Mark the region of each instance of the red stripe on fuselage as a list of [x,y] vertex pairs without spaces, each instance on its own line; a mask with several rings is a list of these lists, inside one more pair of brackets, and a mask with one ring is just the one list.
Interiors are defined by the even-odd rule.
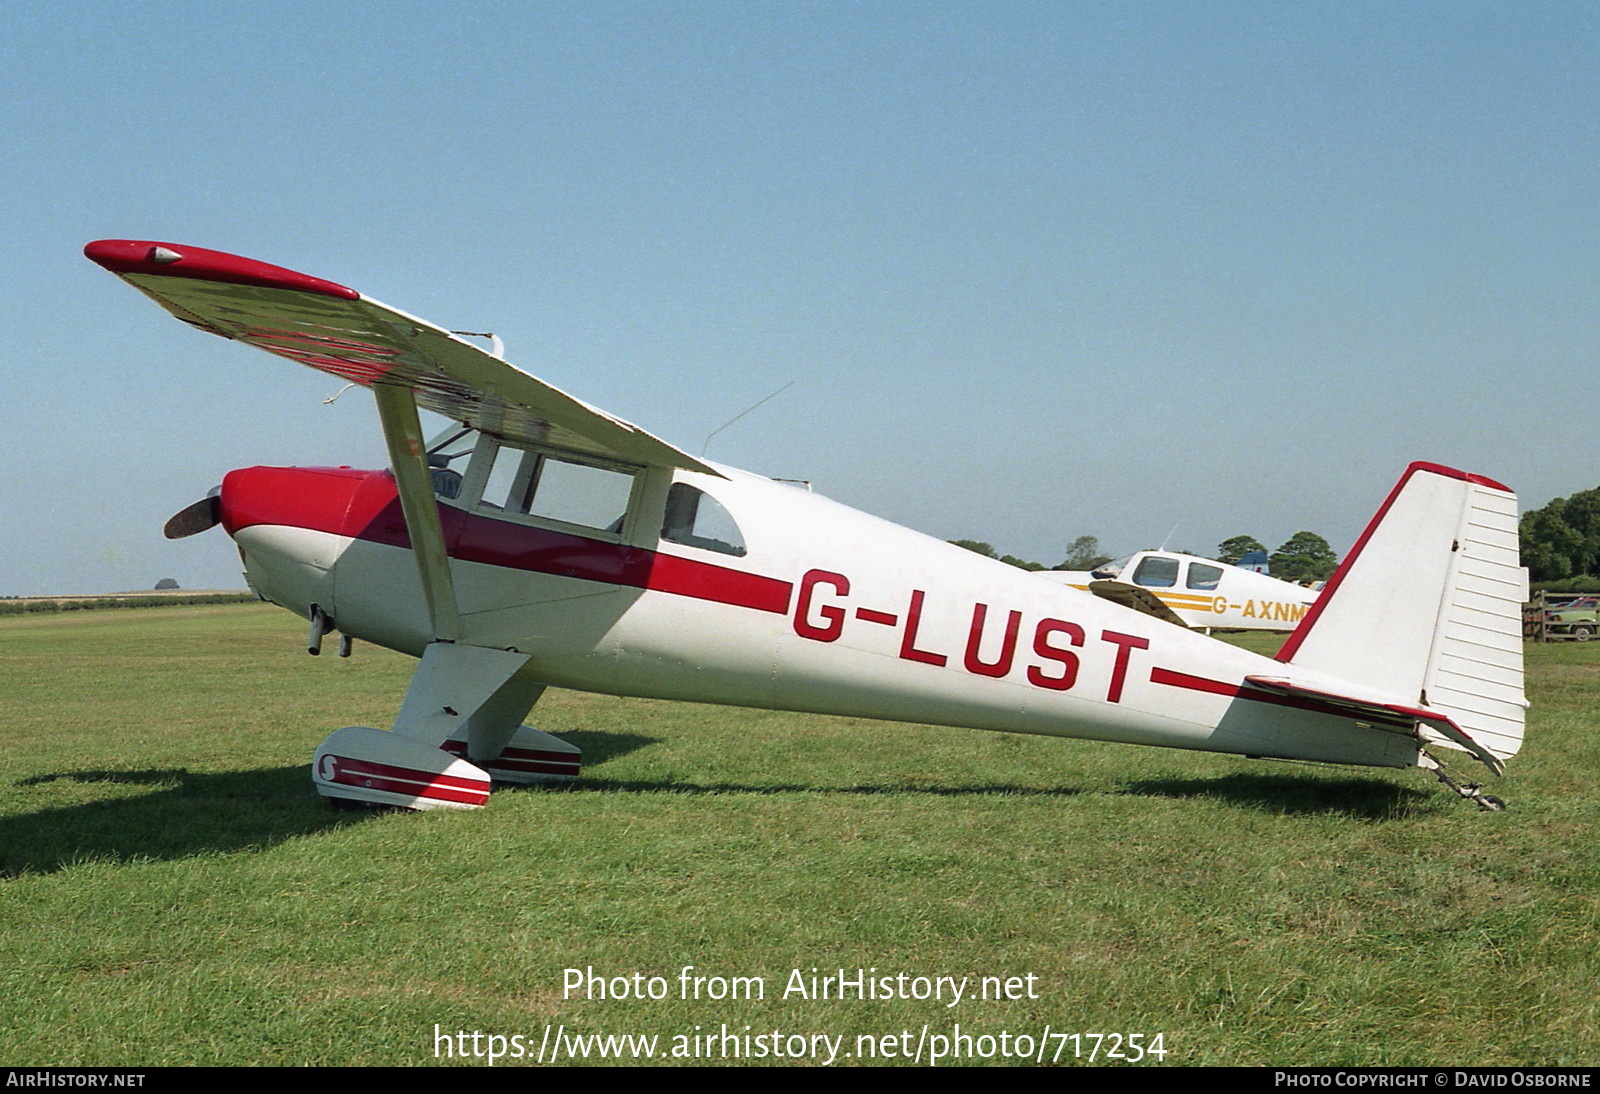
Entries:
[[[700,561],[487,516],[442,505],[438,508],[449,555],[463,561],[664,592],[780,614],[788,613],[793,583]],[[304,528],[410,550],[410,541],[392,477],[387,472],[334,468],[311,469],[257,467],[232,471],[223,479],[222,522],[229,535],[258,524]]]

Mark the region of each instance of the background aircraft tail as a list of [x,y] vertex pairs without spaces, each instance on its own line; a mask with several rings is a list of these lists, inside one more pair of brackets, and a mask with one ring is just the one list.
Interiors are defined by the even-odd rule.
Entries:
[[[1412,463],[1277,657],[1294,667],[1335,676],[1393,696],[1397,702],[1440,713],[1501,761],[1517,753],[1522,742],[1526,702],[1523,689],[1522,608],[1527,598],[1527,572],[1520,566],[1516,498],[1509,489],[1487,478],[1432,464]],[[1424,724],[1423,738],[1461,747]]]

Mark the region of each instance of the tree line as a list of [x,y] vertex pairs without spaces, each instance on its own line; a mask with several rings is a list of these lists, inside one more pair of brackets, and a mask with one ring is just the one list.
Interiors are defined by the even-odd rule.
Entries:
[[[1294,582],[1326,580],[1338,565],[1338,556],[1322,536],[1308,531],[1300,531],[1268,555],[1271,576]],[[979,554],[1030,571],[1053,570],[1088,571],[1113,560],[1101,552],[1097,537],[1085,534],[1072,541],[1063,560],[1052,566],[999,553],[989,542],[961,539],[949,542]],[[1210,558],[1229,564],[1236,564],[1246,555],[1255,551],[1267,552],[1267,547],[1250,535],[1237,535],[1224,540]],[[1192,551],[1180,551],[1185,554],[1199,554]]]
[[[1554,591],[1600,591],[1600,486],[1565,497],[1557,497],[1543,507],[1524,512],[1519,521],[1521,563],[1528,568],[1530,580]],[[1269,554],[1271,576],[1293,581],[1325,580],[1337,566],[1338,558],[1325,539],[1314,533],[1301,530]],[[1095,536],[1080,536],[1069,545],[1066,558],[1052,567],[999,553],[988,543],[969,540],[950,541],[979,553],[1028,570],[1090,570],[1112,560],[1101,552]],[[1239,535],[1224,540],[1210,558],[1235,565],[1248,553],[1268,550],[1255,536]]]
[[1081,571],[1093,569],[1111,561],[1111,556],[1101,554],[1096,536],[1080,536],[1069,545],[1066,557],[1053,567],[1007,554],[1001,555],[989,542],[964,539],[952,540],[948,542],[988,558],[992,558],[1028,571],[1061,570]]

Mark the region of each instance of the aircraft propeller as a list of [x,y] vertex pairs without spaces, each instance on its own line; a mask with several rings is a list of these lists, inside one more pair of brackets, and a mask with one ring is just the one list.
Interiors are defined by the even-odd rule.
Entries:
[[172,516],[164,525],[163,532],[167,539],[182,539],[206,530],[221,522],[220,485],[209,491],[206,497],[184,508]]

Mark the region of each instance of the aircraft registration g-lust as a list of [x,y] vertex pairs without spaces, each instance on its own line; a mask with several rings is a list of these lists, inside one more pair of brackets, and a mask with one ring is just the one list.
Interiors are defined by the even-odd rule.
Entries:
[[1078,588],[1188,627],[1204,629],[1290,631],[1303,619],[1317,599],[1318,591],[1235,566],[1181,553],[1161,550],[1140,552],[1089,571],[1035,571],[1039,576]]
[[[172,536],[220,523],[236,542],[255,592],[311,621],[311,648],[335,631],[421,658],[391,729],[337,728],[314,753],[313,785],[332,800],[418,808],[482,806],[494,782],[532,782],[577,775],[578,749],[522,723],[546,687],[1172,747],[1267,758],[1427,770],[1486,809],[1501,803],[1443,767],[1452,750],[1500,773],[1523,739],[1521,612],[1527,581],[1519,566],[1515,495],[1492,479],[1423,462],[1410,465],[1320,597],[1272,659],[853,510],[805,490],[700,459],[532,377],[460,337],[329,281],[221,252],[168,243],[104,239],[85,253],[185,322],[370,388],[391,461],[390,469],[252,467],[228,472],[219,491],[169,521]],[[429,444],[420,430],[419,405],[460,423]]]

